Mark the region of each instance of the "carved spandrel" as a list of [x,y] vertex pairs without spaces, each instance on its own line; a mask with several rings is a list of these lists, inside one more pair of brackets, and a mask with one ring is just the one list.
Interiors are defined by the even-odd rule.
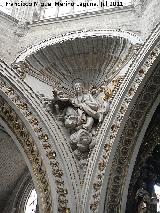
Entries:
[[113,97],[119,86],[121,81],[123,80],[123,76],[119,76],[114,79],[107,86],[105,83],[98,88],[92,85],[87,89],[82,80],[79,79],[74,81],[72,88],[68,89],[61,86],[60,84],[56,83],[53,92],[53,98],[48,98],[41,94],[37,94],[41,100],[46,110],[51,114],[55,115],[59,124],[65,129],[69,139],[69,144],[75,156],[79,162],[79,166],[84,168],[85,165],[91,151],[94,147],[96,143],[96,136],[105,116],[109,113]]
[[84,85],[82,81],[78,81],[73,84],[73,88],[70,90],[64,88],[56,87],[53,91],[53,99],[46,99],[43,96],[43,102],[46,109],[56,115],[57,118],[67,130],[69,134],[69,142],[74,154],[79,161],[83,161],[88,158],[88,155],[95,145],[95,137],[98,126],[100,126],[103,121],[104,117],[110,110],[111,102],[111,98],[115,89],[119,83],[121,76],[113,80],[110,87],[103,85],[98,88],[92,86],[87,90]]

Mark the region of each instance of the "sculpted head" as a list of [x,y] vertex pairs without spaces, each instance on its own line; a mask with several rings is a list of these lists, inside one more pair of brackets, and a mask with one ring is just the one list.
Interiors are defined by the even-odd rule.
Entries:
[[83,91],[83,84],[80,82],[76,82],[73,87],[76,93],[82,93]]
[[65,118],[65,124],[66,128],[67,128],[71,129],[76,127],[77,123],[78,116],[76,112],[73,108],[69,107],[68,107],[66,111]]
[[80,143],[84,145],[89,145],[90,144],[92,140],[92,136],[91,133],[90,133],[86,130],[85,129],[81,129],[80,131],[79,129],[78,136],[80,140]]

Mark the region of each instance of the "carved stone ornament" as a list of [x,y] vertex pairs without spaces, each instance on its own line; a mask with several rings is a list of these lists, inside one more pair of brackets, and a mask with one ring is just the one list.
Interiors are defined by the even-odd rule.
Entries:
[[69,142],[72,149],[75,155],[78,160],[82,160],[87,159],[89,153],[95,145],[95,141],[94,139],[96,135],[97,129],[103,121],[105,115],[109,112],[111,104],[111,98],[114,91],[119,82],[123,78],[120,76],[113,80],[110,87],[103,85],[98,88],[92,86],[87,90],[82,80],[80,79],[74,79],[73,84],[72,90],[67,90],[67,88],[62,87],[58,87],[53,90],[53,99],[49,100],[44,98],[44,104],[47,110],[50,111],[56,115],[58,119],[67,130],[69,134]]
[[17,114],[4,99],[0,96],[0,117],[3,121],[7,123],[7,124],[11,130],[16,136],[25,153],[31,164],[35,175],[39,190],[41,191],[41,195],[40,199],[42,202],[43,207],[43,211],[50,213],[52,212],[51,196],[50,194],[49,185],[45,169],[43,163],[42,159],[39,154],[39,152],[35,144],[33,139],[28,131],[25,127],[22,120],[20,120],[18,115]]
[[59,37],[52,38],[28,49],[19,56],[13,66],[23,79],[25,78],[25,74],[30,75],[40,80],[53,87],[53,98],[49,99],[42,95],[41,98],[47,111],[52,113],[56,116],[59,123],[67,134],[69,143],[75,155],[78,160],[83,160],[88,158],[88,155],[95,145],[95,137],[102,123],[104,118],[110,110],[112,97],[116,91],[116,88],[122,80],[122,76],[120,76],[119,72],[135,55],[136,49],[141,42],[137,37],[127,32],[111,30],[97,30],[93,31],[86,31],[67,34]]
[[[136,141],[140,131],[146,115],[148,111],[152,105],[158,95],[160,87],[159,82],[159,66],[157,66],[144,87],[141,93],[138,97],[137,101],[130,114],[129,117],[128,121],[126,122],[123,134],[121,136],[119,144],[116,151],[117,152],[115,155],[111,170],[111,173],[108,185],[108,192],[106,200],[106,205],[105,209],[110,209],[106,212],[111,212],[114,208],[115,212],[119,212],[121,207],[122,189],[124,187],[125,179],[126,175],[128,171],[128,162],[130,161]],[[151,58],[152,59],[146,68],[147,68],[153,64],[153,59]],[[157,55],[158,55],[160,51],[157,51]],[[148,100],[145,98],[149,96]],[[154,59],[156,58],[155,56]]]
[[[43,164],[43,160],[40,155],[38,148],[36,145],[34,140],[30,133],[27,129],[23,121],[19,117],[18,115],[7,102],[4,98],[0,96],[0,118],[6,122],[12,132],[16,135],[17,139],[22,147],[29,160],[38,184],[38,187],[41,193],[40,199],[42,204],[42,208],[43,212],[47,212],[49,213],[53,211],[52,206],[53,208],[49,183],[44,165]],[[43,129],[40,125],[40,123],[38,119],[32,112],[29,105],[26,103],[20,95],[17,95],[15,90],[7,83],[1,78],[0,83],[0,91],[6,95],[15,106],[19,109],[26,119],[36,135],[44,149],[47,158],[48,158],[50,165],[52,169],[52,174],[55,178],[56,190],[57,195],[58,193],[58,212],[70,212],[70,208],[68,208],[68,197],[67,199],[68,190],[65,185],[63,178],[63,170],[61,169],[56,157],[57,157],[56,151],[51,148],[50,139],[47,133],[45,133]]]
[[[111,147],[115,141],[117,134],[120,129],[121,123],[127,110],[129,105],[137,90],[140,84],[144,78],[146,74],[158,56],[160,52],[158,41],[155,45],[154,49],[150,50],[149,55],[137,72],[133,80],[131,85],[129,87],[128,91],[125,95],[117,113],[108,132],[106,137],[103,151],[99,159],[97,168],[92,188],[92,196],[90,200],[90,208],[92,212],[98,212],[101,204],[101,194],[104,189],[105,181],[104,183],[106,173],[109,172],[106,168],[107,168],[109,157],[112,149],[106,151],[105,147],[106,145]],[[140,128],[138,121],[141,121],[141,117],[145,116],[144,109],[148,109],[151,104],[147,104],[155,98],[153,90],[157,91],[157,86],[151,86],[146,92],[150,91],[151,95],[149,93],[150,98],[147,103],[142,102],[141,106],[142,108],[142,112],[137,110],[136,117],[131,119],[134,121],[129,123],[129,122],[125,125],[126,129],[122,135],[123,138],[125,138],[124,140],[119,142],[119,146],[117,149],[117,153],[115,153],[111,169],[111,172],[109,177],[109,181],[107,185],[107,193],[106,200],[105,212],[120,212],[122,196],[122,192],[125,186],[121,183],[125,183],[125,179],[128,169],[129,153],[133,153],[131,144],[136,145],[135,140],[130,139],[136,137],[134,136],[138,134],[135,129],[139,130]],[[159,71],[153,73],[155,74],[153,81],[153,84],[159,84]],[[103,130],[101,128],[98,134],[99,136],[99,141],[104,138],[101,137],[102,131],[107,128],[107,125],[103,126]],[[87,176],[90,171],[90,167],[92,166],[92,162],[90,161],[88,166],[88,170],[85,175]],[[144,55],[141,54],[148,48],[145,47],[139,54],[140,57]],[[155,30],[154,35],[156,38],[159,34],[158,30]],[[121,86],[121,90],[123,87],[126,83],[126,77]],[[140,100],[136,101],[137,109],[140,104]],[[133,63],[129,72],[134,70],[134,63]],[[112,105],[114,108],[114,100],[116,103],[116,98],[112,101]],[[93,151],[92,158],[97,153]],[[131,117],[132,116],[128,116],[129,120],[130,122]],[[84,202],[84,206],[86,206],[86,199]],[[126,137],[126,131],[129,134]],[[99,184],[98,188],[94,187]],[[150,84],[152,82],[150,78]],[[98,165],[104,165],[103,167]],[[86,183],[86,188],[88,187]],[[140,95],[143,97],[143,94]],[[119,91],[118,93],[123,91]],[[149,41],[146,46],[148,45]]]

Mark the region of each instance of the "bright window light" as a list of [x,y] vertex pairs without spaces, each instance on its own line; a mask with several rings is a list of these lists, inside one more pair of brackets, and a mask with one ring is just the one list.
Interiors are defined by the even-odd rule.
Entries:
[[25,213],[35,213],[36,212],[37,200],[37,194],[35,190],[36,189],[33,189],[30,194],[29,199],[28,197],[27,203],[25,209]]
[[154,187],[156,195],[157,195],[157,198],[159,201],[157,204],[157,212],[160,212],[160,187],[159,185],[155,185]]

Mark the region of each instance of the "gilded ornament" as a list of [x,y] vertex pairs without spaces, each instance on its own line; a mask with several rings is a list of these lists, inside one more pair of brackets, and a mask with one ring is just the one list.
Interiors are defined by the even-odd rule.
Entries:
[[139,71],[140,76],[141,75],[144,75],[145,71],[144,72],[144,68],[141,68]]
[[59,196],[58,200],[61,204],[65,204],[65,206],[68,202],[69,201],[62,196]]
[[125,113],[126,109],[126,107],[125,106],[121,106],[120,109],[120,111],[123,115]]
[[102,159],[99,163],[98,167],[101,172],[103,171],[106,165],[106,162],[103,160]]
[[43,134],[42,132],[42,134],[38,136],[40,140],[44,140],[42,141],[47,142],[49,138],[47,134]]
[[15,123],[14,121],[14,127],[16,130],[20,130],[21,128],[20,122],[16,121]]
[[105,88],[103,91],[105,96],[103,98],[104,102],[105,101],[109,100],[112,96],[113,94],[113,90],[109,88]]
[[17,104],[18,108],[22,109],[23,110],[27,110],[28,108],[27,104],[25,103],[19,103],[21,104]]
[[59,185],[64,185],[64,181],[60,179],[56,179],[56,183]]
[[134,88],[132,87],[131,87],[128,92],[129,96],[133,96],[134,92]]
[[64,195],[68,194],[68,193],[67,189],[65,189],[62,187],[58,186],[57,188],[57,192],[59,192],[61,194],[66,194]]
[[96,201],[92,204],[90,204],[90,208],[93,212],[94,211],[97,209],[99,202],[97,201],[96,203]]
[[94,187],[95,191],[98,191],[99,190],[101,186],[101,182],[99,181],[95,182],[93,185],[93,189]]
[[113,124],[111,127],[111,130],[113,133],[116,132],[118,127],[117,124]]
[[5,94],[9,95],[14,94],[14,92],[12,88],[11,87],[7,87],[5,93]]
[[32,114],[32,112],[30,111],[28,111],[24,114],[28,117],[30,117]]
[[34,131],[38,133],[42,132],[42,128],[36,128],[38,127],[34,128]]
[[46,149],[52,148],[51,147],[51,145],[49,144],[43,144],[43,148]]
[[29,119],[29,122],[33,125],[38,125],[39,122],[38,121],[35,117],[31,117],[33,118]]
[[61,170],[57,170],[56,173],[54,169],[53,172],[55,176],[56,177],[61,178],[63,176],[63,172]]
[[[57,167],[59,167],[59,162],[55,161],[54,163],[54,161],[50,161],[50,165]],[[62,180],[61,182],[63,182]]]
[[104,146],[104,150],[107,152],[110,150],[111,146],[110,144],[105,144]]
[[55,159],[56,155],[56,152],[54,151],[50,151],[52,150],[46,152],[48,153],[46,154],[49,159],[52,160],[50,159]]
[[66,212],[64,213],[71,213],[71,212],[70,208],[66,208]]

